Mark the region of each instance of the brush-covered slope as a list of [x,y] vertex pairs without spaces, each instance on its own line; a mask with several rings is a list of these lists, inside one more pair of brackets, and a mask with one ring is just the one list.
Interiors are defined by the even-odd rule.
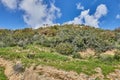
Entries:
[[[57,80],[81,80],[81,79],[85,80],[92,79],[105,80],[113,79],[113,80],[117,79],[119,80],[120,78],[119,72],[120,66],[120,30],[118,29],[112,31],[108,30],[97,29],[92,27],[81,25],[66,25],[62,26],[55,26],[36,29],[26,28],[27,29],[17,30],[11,30],[1,29],[0,32],[0,66],[5,68],[5,76],[3,72],[4,68],[0,68],[1,69],[0,74],[0,78],[12,80],[16,78],[22,79],[29,80],[34,77],[34,80],[41,79],[48,80],[46,79]],[[34,75],[31,74],[34,73]],[[45,67],[48,66],[50,67]]]

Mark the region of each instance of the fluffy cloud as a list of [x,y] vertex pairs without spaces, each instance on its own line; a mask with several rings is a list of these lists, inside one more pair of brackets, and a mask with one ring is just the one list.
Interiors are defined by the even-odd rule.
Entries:
[[20,9],[24,11],[25,13],[23,17],[24,17],[24,20],[28,25],[34,27],[32,28],[37,28],[44,25],[44,24],[53,25],[54,23],[53,22],[56,18],[61,16],[60,9],[55,6],[54,3],[50,3],[50,7],[48,9],[48,5],[44,4],[43,5],[43,0],[23,0],[20,5]]
[[120,19],[120,14],[117,14],[116,17],[116,19]]
[[54,21],[55,19],[60,17],[61,16],[61,12],[59,8],[54,5],[54,2],[50,2],[50,6],[48,8],[48,4],[44,4],[43,1],[44,0],[2,0],[2,3],[6,6],[11,9],[15,9],[16,8],[23,11],[24,12],[23,17],[25,23],[29,26],[34,28],[38,28],[44,25],[44,24],[53,25],[54,25]]
[[89,11],[89,9],[87,10],[82,11],[80,15],[79,16],[74,18],[74,20],[66,22],[64,23],[67,24],[83,24],[93,26],[97,28],[99,27],[99,22],[100,24],[99,20],[101,17],[106,15],[107,13],[107,9],[106,5],[102,4],[98,6],[95,13],[92,15],[89,14],[90,9]]
[[16,9],[17,7],[18,0],[1,0],[1,3],[3,3],[3,5],[11,9]]
[[107,9],[106,5],[102,4],[98,6],[94,15],[96,19],[97,17],[98,19],[107,14]]
[[77,9],[82,10],[84,10],[84,6],[81,5],[81,3],[77,3],[77,5],[76,3]]

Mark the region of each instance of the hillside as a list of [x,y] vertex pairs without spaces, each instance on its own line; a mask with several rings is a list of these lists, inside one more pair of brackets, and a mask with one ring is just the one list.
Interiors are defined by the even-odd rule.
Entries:
[[112,30],[105,30],[88,26],[82,25],[64,25],[62,26],[58,26],[46,27],[37,29],[25,28],[26,29],[13,30],[1,29],[0,32],[0,80],[15,80],[13,79],[22,80],[20,79],[27,80],[79,80],[113,80],[120,79],[120,29]]

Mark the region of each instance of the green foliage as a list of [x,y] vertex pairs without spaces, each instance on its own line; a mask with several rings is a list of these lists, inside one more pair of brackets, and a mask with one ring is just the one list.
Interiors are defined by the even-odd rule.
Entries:
[[0,80],[8,80],[4,73],[4,68],[0,67]]
[[[10,47],[4,48],[0,48],[0,57],[5,58],[11,60],[17,60],[17,59],[21,60],[24,67],[29,66],[34,63],[36,65],[43,65],[52,66],[56,68],[65,70],[70,71],[77,71],[75,72],[80,73],[82,72],[87,74],[90,75],[95,73],[94,69],[97,67],[100,67],[102,70],[104,75],[106,75],[113,71],[115,70],[113,69],[117,69],[120,67],[115,67],[116,65],[120,63],[119,61],[114,61],[113,59],[113,62],[108,64],[106,64],[107,62],[102,61],[98,59],[91,59],[83,60],[70,58],[70,57],[59,54],[54,52],[50,53],[51,52],[45,52],[40,50],[36,48],[35,47],[35,46],[30,46],[30,47],[28,46],[26,50],[26,51],[29,50],[31,51],[27,52],[23,53],[24,51],[24,49],[16,47]],[[34,50],[35,54],[35,55],[32,59],[28,58],[28,57],[27,53],[32,53]],[[18,50],[19,48],[20,52],[16,52],[13,50]],[[32,49],[30,48],[32,47]]]
[[114,58],[114,56],[106,54],[101,54],[99,57],[100,60],[106,63],[107,62],[108,63],[109,61],[109,63],[113,62]]
[[68,58],[62,55],[57,54],[53,54],[46,52],[47,53],[43,52],[41,52],[37,54],[36,53],[35,58],[39,58],[45,60],[60,61],[67,61],[68,59]]
[[73,53],[74,52],[74,48],[72,44],[65,42],[66,43],[61,43],[56,46],[56,51],[60,53],[65,55],[69,55]]
[[82,58],[79,53],[74,53],[73,56],[73,58],[77,58],[80,59]]
[[77,46],[77,51],[85,49],[86,46],[85,45],[83,38],[80,36],[76,36],[73,41],[72,44]]
[[[101,55],[98,53],[103,52],[104,52],[108,50],[115,49],[120,49],[120,34],[119,30],[112,31],[108,30],[97,29],[92,27],[81,25],[64,25],[60,26],[56,26],[43,28],[36,29],[34,30],[30,28],[23,29],[19,30],[3,30],[5,29],[0,30],[0,57],[7,59],[14,60],[18,59],[21,60],[25,67],[34,63],[37,65],[41,64],[55,67],[59,69],[63,69],[69,71],[75,71],[78,73],[83,72],[87,74],[93,74],[96,67],[100,67],[105,75],[106,75],[111,72],[114,71],[116,65],[119,64],[120,58],[120,52],[117,52],[113,58],[113,56],[105,55]],[[93,58],[85,60],[81,60],[81,58],[81,57],[78,52],[82,51],[87,49],[88,48],[95,50],[99,56],[99,59],[93,59]],[[19,46],[22,47],[17,53],[17,50],[18,48],[15,46]],[[73,58],[66,56],[65,55],[72,55]],[[54,52],[54,50],[52,52],[52,49],[56,49],[56,51],[59,53]],[[39,43],[39,45],[36,49],[36,44],[38,45]],[[36,53],[33,55],[29,54],[31,53]],[[30,52],[27,52],[27,48],[28,50]],[[76,58],[80,58],[80,59],[74,59]],[[0,73],[0,77],[1,79],[1,75]],[[60,55],[63,54],[65,54],[64,55]],[[30,44],[31,46],[28,45]],[[57,54],[60,53],[62,54]],[[33,45],[34,43],[34,47]]]
[[[88,48],[94,49],[97,53],[102,52],[104,52],[108,50],[116,48],[120,49],[120,34],[119,30],[115,31],[117,30],[112,31],[108,30],[97,29],[92,27],[81,25],[63,25],[61,26],[57,26],[41,28],[33,30],[34,29],[28,28],[15,30],[11,30],[1,29],[0,32],[0,47],[6,47],[15,46],[19,46],[24,48],[26,46],[30,44],[39,44],[43,46],[48,47],[54,48],[62,43],[64,43],[63,44],[67,42],[67,43],[71,43],[72,46],[74,50],[72,51],[78,53],[79,52]],[[63,51],[59,51],[57,52],[61,52]],[[62,49],[60,50],[65,50],[63,49]]]
[[119,62],[120,60],[120,51],[116,51],[115,56],[114,54],[114,59],[118,60]]

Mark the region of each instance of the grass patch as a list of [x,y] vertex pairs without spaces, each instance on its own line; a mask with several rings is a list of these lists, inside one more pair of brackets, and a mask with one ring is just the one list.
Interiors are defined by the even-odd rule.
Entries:
[[[30,51],[34,51],[35,55],[32,59],[29,59],[27,56],[28,53],[22,53],[22,49],[21,52],[13,52],[13,49],[17,49],[15,47],[13,48],[6,48],[0,49],[0,56],[10,60],[19,59],[23,62],[24,66],[29,66],[33,63],[37,65],[43,65],[52,66],[58,69],[62,69],[68,71],[74,71],[78,73],[82,73],[81,72],[88,74],[88,75],[95,74],[95,73],[94,69],[98,67],[100,67],[102,70],[104,75],[110,74],[109,73],[114,71],[114,69],[118,69],[118,67],[114,67],[119,64],[120,64],[120,62],[116,61],[113,60],[113,61],[109,63],[110,62],[105,62],[98,59],[92,59],[84,60],[80,60],[67,57],[69,56],[64,56],[55,52],[46,52],[45,50],[45,52],[33,47],[34,46],[29,46],[26,48],[31,50]],[[32,52],[28,52],[30,53]]]
[[4,68],[0,67],[0,80],[8,80],[4,73]]
[[67,61],[68,59],[68,58],[62,55],[57,54],[53,54],[45,52],[40,52],[34,56],[36,57],[34,58],[46,59],[46,60],[59,61]]

